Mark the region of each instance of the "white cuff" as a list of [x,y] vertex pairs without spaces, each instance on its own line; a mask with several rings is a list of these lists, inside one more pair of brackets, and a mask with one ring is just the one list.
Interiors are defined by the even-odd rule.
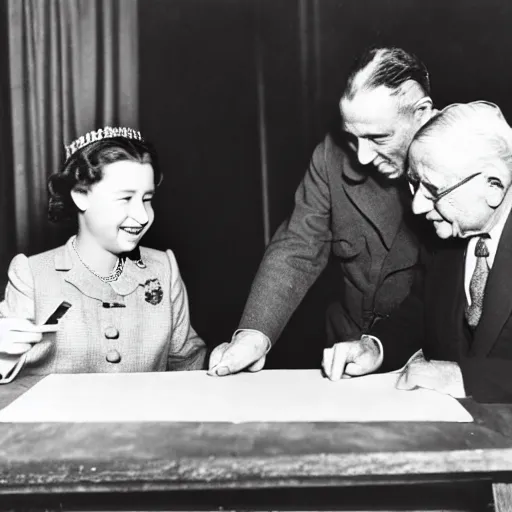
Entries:
[[374,371],[379,368],[382,364],[384,355],[384,351],[383,346],[380,340],[376,337],[371,335],[365,334],[361,335],[361,340],[366,339],[364,338],[370,339],[375,342],[378,348],[379,352],[379,356],[375,367],[373,371]]
[[233,341],[235,338],[239,333],[249,333],[257,335],[266,342],[267,346],[265,352],[265,356],[269,352],[272,347],[272,344],[269,338],[265,334],[260,331],[253,329],[237,329],[233,334],[231,341]]

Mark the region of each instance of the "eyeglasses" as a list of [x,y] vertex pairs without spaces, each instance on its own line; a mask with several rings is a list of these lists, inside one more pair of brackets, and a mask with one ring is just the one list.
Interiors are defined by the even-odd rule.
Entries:
[[[477,172],[470,175],[458,182],[436,193],[429,192],[429,195],[424,197],[431,201],[435,205],[444,197],[482,173],[483,172]],[[411,191],[415,196],[421,184],[421,181],[409,181]]]

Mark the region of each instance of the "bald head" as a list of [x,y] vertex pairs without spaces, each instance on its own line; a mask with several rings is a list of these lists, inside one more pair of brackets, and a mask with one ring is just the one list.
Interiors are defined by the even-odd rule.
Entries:
[[512,130],[497,106],[487,102],[479,101],[471,103],[451,105],[435,115],[419,129],[414,137],[409,150],[409,165],[408,176],[414,187],[413,211],[417,214],[424,214],[428,220],[432,221],[438,235],[444,239],[452,236],[467,237],[490,232],[494,226],[508,215],[512,206]]
[[[434,152],[446,152],[450,148],[450,154],[457,154],[460,159],[478,161],[481,168],[493,167],[499,169],[505,183],[510,184],[512,173],[512,129],[505,119],[499,107],[491,103],[483,101],[478,101],[465,104],[452,104],[436,114],[419,129],[414,138],[410,150],[411,158],[421,159]],[[455,177],[463,177],[466,172],[463,168],[458,168],[463,175]]]

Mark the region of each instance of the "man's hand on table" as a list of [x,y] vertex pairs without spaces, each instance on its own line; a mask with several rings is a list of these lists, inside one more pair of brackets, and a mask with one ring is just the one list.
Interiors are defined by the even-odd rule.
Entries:
[[404,390],[411,390],[419,387],[434,390],[441,393],[450,395],[456,398],[462,398],[466,396],[464,388],[462,374],[459,366],[456,362],[447,361],[433,360],[427,361],[422,353],[408,362],[402,371],[397,381],[396,388]]
[[382,363],[383,355],[383,351],[379,341],[374,337],[363,335],[360,340],[346,341],[337,343],[331,348],[324,349],[322,367],[326,375],[329,379],[334,381],[344,378],[350,378],[354,376],[361,376],[373,372],[378,369]]
[[210,355],[208,375],[223,376],[233,374],[245,370],[256,372],[262,370],[265,363],[266,355],[272,346],[267,336],[258,331],[252,330],[240,330],[235,332],[231,343],[223,343],[215,348]]
[[12,355],[20,355],[31,349],[34,343],[39,343],[42,339],[42,334],[32,322],[23,318],[2,318],[0,321],[0,353]]

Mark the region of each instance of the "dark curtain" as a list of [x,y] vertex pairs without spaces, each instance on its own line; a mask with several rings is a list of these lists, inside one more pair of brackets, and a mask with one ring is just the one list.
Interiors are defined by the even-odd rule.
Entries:
[[10,92],[8,80],[9,73],[7,25],[7,2],[0,2],[0,299],[2,298],[7,280],[6,272],[9,263],[16,251],[15,224],[13,194],[12,195],[14,171],[12,156],[12,144],[10,119],[11,115],[10,108]]
[[[485,99],[497,102],[508,117],[512,112],[512,69],[508,63],[512,48],[512,3],[499,0],[292,0],[145,0],[139,4],[141,73],[140,80],[141,126],[158,148],[167,176],[157,198],[158,218],[147,242],[175,250],[189,290],[193,322],[210,345],[227,340],[236,327],[254,274],[263,254],[267,230],[271,234],[291,210],[295,188],[305,172],[313,148],[330,128],[336,129],[339,123],[338,102],[351,61],[366,47],[376,44],[397,45],[417,53],[426,63],[432,75],[433,97],[439,107],[451,102]],[[336,276],[327,272],[307,297],[268,357],[268,367],[315,367],[319,364],[324,333],[323,312],[336,284]]]
[[137,0],[8,0],[8,35],[9,67],[7,75],[10,86],[11,133],[14,170],[10,191],[14,199],[14,212],[13,227],[16,237],[16,251],[31,253],[59,245],[67,235],[47,222],[47,178],[63,164],[64,150],[63,145],[90,131],[107,125],[114,126],[120,125],[138,127],[138,51]]

